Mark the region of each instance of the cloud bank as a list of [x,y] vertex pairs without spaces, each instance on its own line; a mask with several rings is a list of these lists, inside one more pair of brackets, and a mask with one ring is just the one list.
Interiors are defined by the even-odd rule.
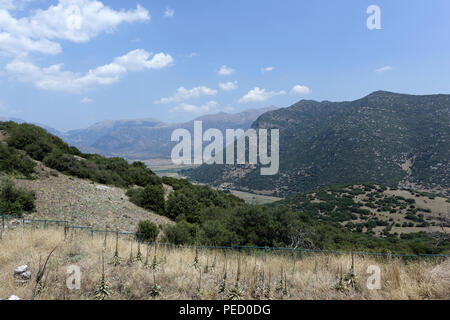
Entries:
[[7,65],[6,69],[9,74],[24,83],[31,83],[37,88],[45,90],[69,92],[74,93],[82,93],[93,87],[100,86],[107,86],[116,83],[128,73],[154,69],[159,69],[172,65],[173,59],[169,54],[160,53],[153,55],[142,49],[138,49],[130,52],[125,55],[115,58],[113,62],[90,70],[85,75],[63,70],[63,64],[58,64],[43,68],[39,67],[28,61],[17,59]]

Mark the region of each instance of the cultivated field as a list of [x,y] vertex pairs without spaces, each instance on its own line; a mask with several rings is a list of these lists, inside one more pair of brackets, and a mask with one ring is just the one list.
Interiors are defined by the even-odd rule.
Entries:
[[159,176],[166,176],[175,178],[180,179],[184,178],[181,174],[180,175],[181,171],[198,167],[200,165],[176,165],[169,159],[150,159],[148,160],[139,160],[146,164],[153,171]]
[[[15,295],[23,299],[29,299],[36,287],[36,299],[227,299],[417,299],[450,299],[450,260],[436,260],[404,261],[397,259],[354,256],[354,277],[349,274],[352,262],[351,255],[306,255],[301,256],[266,254],[262,252],[240,253],[236,251],[202,250],[180,248],[172,249],[161,246],[138,246],[136,242],[125,239],[118,240],[118,253],[120,260],[114,258],[116,239],[112,234],[106,239],[101,235],[91,236],[81,231],[70,230],[65,241],[63,228],[27,229],[6,230],[0,243],[0,299]],[[67,290],[67,267],[71,265],[79,266],[82,272],[80,290]],[[381,269],[381,289],[369,290],[366,285],[368,277],[367,268],[373,264]],[[31,280],[23,284],[17,283],[13,275],[15,267],[27,264],[32,274]],[[36,286],[36,276],[50,252],[56,248],[50,259],[41,282]],[[104,259],[104,281],[102,282],[102,255]]]
[[240,191],[234,190],[230,190],[231,193],[236,196],[246,201],[246,203],[257,205],[262,205],[271,203],[282,200],[282,198],[261,195]]

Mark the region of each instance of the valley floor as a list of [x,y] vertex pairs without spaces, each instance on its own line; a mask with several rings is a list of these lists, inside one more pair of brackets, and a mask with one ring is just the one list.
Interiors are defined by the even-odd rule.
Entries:
[[[26,228],[5,231],[0,242],[0,299],[15,295],[23,299],[29,299],[33,290],[36,274],[50,252],[56,247],[46,269],[46,273],[36,299],[97,299],[99,284],[102,277],[102,254],[105,262],[105,278],[109,293],[104,299],[134,299],[138,300],[157,299],[173,300],[180,299],[299,299],[450,299],[450,260],[436,260],[404,261],[396,259],[378,259],[371,257],[355,256],[355,289],[342,281],[339,291],[336,287],[341,277],[345,277],[351,267],[351,255],[315,255],[301,256],[264,254],[260,252],[240,253],[233,251],[201,250],[182,248],[170,248],[140,245],[141,261],[136,258],[138,251],[137,243],[124,238],[118,241],[118,250],[121,261],[120,265],[114,266],[115,236],[109,236],[104,247],[104,238],[100,235],[91,238],[88,234],[74,230],[70,231],[65,241],[63,228],[35,229]],[[81,267],[81,290],[68,290],[66,286],[67,268],[70,264]],[[371,274],[367,273],[368,266],[378,266],[381,271],[381,288],[377,290],[368,290],[366,283]],[[33,276],[28,283],[18,284],[13,277],[15,267],[27,264]]]

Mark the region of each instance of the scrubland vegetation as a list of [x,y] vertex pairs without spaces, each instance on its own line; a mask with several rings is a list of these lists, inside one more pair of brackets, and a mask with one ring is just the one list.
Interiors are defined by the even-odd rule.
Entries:
[[[357,186],[339,186],[322,189],[312,194],[300,194],[283,201],[264,206],[246,204],[238,197],[184,180],[157,176],[141,162],[129,163],[123,159],[84,154],[42,129],[31,124],[0,123],[2,135],[1,148],[10,148],[14,156],[20,158],[31,167],[37,166],[54,169],[56,176],[60,173],[88,181],[122,188],[127,191],[128,200],[148,211],[148,217],[142,216],[142,224],[134,230],[127,229],[123,231],[137,231],[144,228],[149,239],[158,236],[165,242],[175,244],[222,246],[243,245],[269,247],[284,247],[326,250],[349,250],[353,248],[359,251],[408,254],[444,254],[450,252],[450,243],[446,229],[417,230],[413,233],[403,234],[392,232],[393,228],[409,227],[411,223],[416,227],[448,227],[445,217],[429,219],[427,209],[416,207],[415,200],[386,194],[387,187],[368,184]],[[7,184],[1,189],[0,208],[9,215],[34,211],[34,193]],[[0,161],[11,177],[17,175],[30,179],[39,179],[36,173],[20,169],[24,166],[13,167],[9,153],[4,153]],[[155,213],[172,223],[159,224],[156,236],[147,220]],[[118,213],[107,213],[102,219],[119,220],[120,208]],[[81,215],[77,212],[70,212],[72,219]],[[394,215],[402,213],[402,222]],[[127,212],[127,220],[134,221]],[[117,204],[124,208],[123,204],[117,200]],[[429,195],[430,201],[435,196]],[[119,225],[114,222],[114,229]]]
[[17,124],[13,122],[4,122],[0,124],[0,130],[4,131],[7,135],[6,139],[7,147],[0,143],[0,168],[6,167],[5,171],[11,173],[19,173],[28,177],[32,176],[33,170],[35,164],[31,159],[42,162],[48,167],[56,170],[62,173],[84,179],[88,179],[95,182],[120,187],[127,187],[135,185],[146,187],[149,184],[160,180],[157,176],[141,162],[136,162],[130,165],[126,160],[119,158],[107,158],[94,154],[83,154],[76,147],[71,147],[59,138],[50,134],[43,129],[33,125],[27,124]]

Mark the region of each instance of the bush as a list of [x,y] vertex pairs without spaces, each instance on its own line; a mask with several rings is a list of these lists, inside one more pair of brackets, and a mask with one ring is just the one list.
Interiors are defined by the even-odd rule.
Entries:
[[158,214],[163,215],[165,214],[165,207],[164,190],[162,185],[149,185],[144,188],[139,188],[131,189],[127,192],[127,196],[129,196],[131,202],[147,210],[151,210]]
[[168,217],[173,220],[185,220],[190,223],[199,223],[200,215],[201,210],[209,208],[219,208],[223,209],[237,207],[243,205],[244,201],[232,195],[226,194],[220,191],[214,190],[207,186],[197,186],[182,180],[180,180],[180,184],[174,187],[174,192],[170,195],[166,205],[167,210],[166,212]]
[[10,127],[8,131],[9,137],[7,141],[8,145],[17,149],[25,150],[32,158],[41,161],[50,153],[57,150],[65,153],[78,155],[81,153],[75,148],[71,148],[59,138],[50,134],[45,130],[39,127],[29,124],[21,124],[19,125],[15,124]]
[[[139,206],[165,216],[175,221],[185,221],[189,223],[199,223],[202,209],[212,208],[223,209],[236,207],[244,204],[244,201],[238,198],[233,195],[229,195],[206,186],[200,186],[194,185],[187,180],[179,180],[172,178],[165,177],[163,178],[151,179],[150,184],[143,188],[136,188],[128,190],[127,194],[132,202]],[[161,182],[171,186],[174,190],[169,196],[167,201],[165,201],[164,193],[164,189]]]
[[191,224],[187,222],[183,221],[173,226],[169,226],[165,231],[166,235],[166,241],[170,243],[178,245],[182,245],[187,244],[192,245],[196,244],[198,238],[199,226],[195,224]]
[[0,143],[0,171],[8,173],[20,173],[29,178],[34,173],[35,163],[25,156],[20,154],[13,148],[7,147]]
[[173,187],[174,190],[178,190],[184,187],[188,187],[193,186],[191,182],[189,180],[185,179],[178,179],[171,177],[163,177],[162,180],[163,183],[172,187]]
[[35,210],[35,193],[33,192],[18,188],[17,189],[11,181],[4,181],[0,188],[0,208],[4,213],[9,215],[20,216],[24,212],[31,212]]
[[137,234],[138,239],[142,241],[155,242],[158,236],[160,230],[159,229],[157,225],[152,222],[148,220],[144,220],[139,222],[138,229],[137,231],[138,235]]
[[188,192],[173,192],[169,197],[167,204],[167,210],[166,214],[169,219],[176,220],[179,216],[183,219],[190,223],[195,223],[199,222],[200,205],[193,194]]

